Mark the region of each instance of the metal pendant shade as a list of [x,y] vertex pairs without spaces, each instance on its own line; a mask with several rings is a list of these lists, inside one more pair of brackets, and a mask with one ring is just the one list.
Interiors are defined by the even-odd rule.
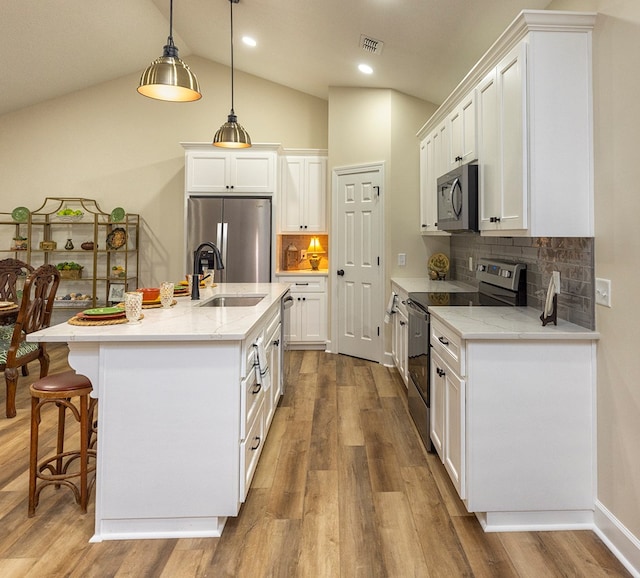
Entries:
[[230,6],[231,63],[231,109],[226,122],[225,122],[216,133],[213,140],[213,145],[218,147],[227,148],[246,148],[251,147],[251,140],[249,135],[245,129],[237,122],[237,117],[234,111],[234,65],[233,42],[233,4],[239,2],[239,0],[229,0]]
[[172,32],[173,8],[173,0],[170,1],[170,27],[169,36],[163,50],[163,55],[157,59],[143,72],[137,91],[142,95],[159,100],[178,102],[190,102],[198,100],[202,97],[197,78],[186,63],[181,60],[178,55],[178,50],[173,41]]

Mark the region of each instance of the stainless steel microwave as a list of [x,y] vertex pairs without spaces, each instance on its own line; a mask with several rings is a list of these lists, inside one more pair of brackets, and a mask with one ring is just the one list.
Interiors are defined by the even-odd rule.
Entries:
[[478,231],[478,165],[465,164],[449,172],[437,179],[437,226],[439,230],[453,232]]

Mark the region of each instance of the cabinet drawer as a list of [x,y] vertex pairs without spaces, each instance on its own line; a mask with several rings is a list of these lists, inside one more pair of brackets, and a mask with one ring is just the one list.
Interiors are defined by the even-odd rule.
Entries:
[[465,371],[461,338],[454,332],[437,320],[431,317],[431,326],[430,345],[440,354],[442,358],[458,376],[463,376]]
[[243,440],[247,438],[246,433],[256,414],[259,408],[264,395],[262,385],[257,383],[257,368],[253,367],[246,378],[242,381],[241,406],[241,425],[240,438]]
[[264,403],[260,405],[246,437],[240,444],[240,491],[241,501],[244,502],[259,460],[264,442],[265,434]]
[[278,276],[278,282],[291,284],[291,292],[299,293],[302,292],[324,292],[326,289],[326,276]]

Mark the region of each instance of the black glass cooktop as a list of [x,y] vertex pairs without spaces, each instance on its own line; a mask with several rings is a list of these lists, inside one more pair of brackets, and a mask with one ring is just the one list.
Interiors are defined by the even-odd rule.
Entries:
[[483,286],[481,291],[477,292],[415,292],[409,293],[409,298],[426,310],[431,306],[513,306],[522,304],[516,293],[499,288]]

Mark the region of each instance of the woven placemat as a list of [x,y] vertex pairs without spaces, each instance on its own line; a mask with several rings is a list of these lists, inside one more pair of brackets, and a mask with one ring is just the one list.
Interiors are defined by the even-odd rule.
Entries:
[[[126,318],[122,318],[107,320],[88,320],[80,318],[74,316],[68,320],[68,324],[79,326],[103,326],[121,324],[128,323],[128,320]],[[140,315],[140,320],[144,318],[143,314]]]
[[[162,308],[162,304],[159,301],[158,303],[148,304],[143,304],[142,307],[144,309]],[[176,298],[175,300],[174,298],[170,306],[173,306],[177,304]]]

